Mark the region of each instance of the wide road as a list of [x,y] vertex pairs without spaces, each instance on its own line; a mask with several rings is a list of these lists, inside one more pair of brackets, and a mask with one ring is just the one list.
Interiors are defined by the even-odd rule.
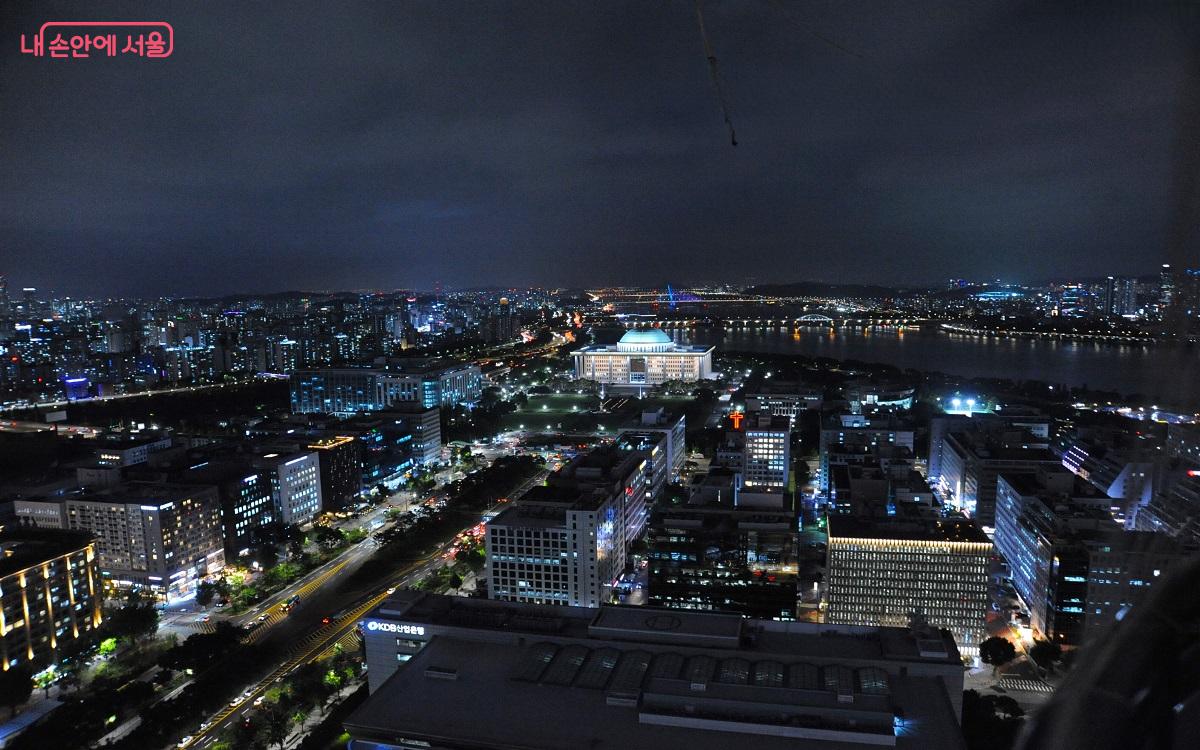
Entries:
[[[209,727],[195,733],[192,740],[182,747],[202,749],[214,742],[223,730],[231,726],[252,708],[253,702],[277,681],[304,664],[318,659],[343,639],[349,639],[359,620],[388,596],[390,589],[408,586],[420,580],[442,565],[455,544],[453,538],[428,555],[410,563],[390,579],[366,592],[358,591],[340,592],[338,587],[370,554],[347,560],[359,548],[375,549],[370,539],[338,559],[347,561],[323,577],[320,584],[311,586],[312,595],[307,601],[303,598],[292,614],[272,618],[271,622],[252,632],[248,638],[261,647],[269,644],[282,646],[285,655],[281,664],[250,686],[245,698],[234,705],[227,705],[210,719]],[[516,497],[545,480],[549,472],[541,471],[517,487],[510,495]],[[498,503],[485,512],[474,516],[463,530],[473,527],[489,514],[506,505]],[[323,618],[336,612],[340,614],[328,625],[322,623]]]
[[19,411],[31,409],[49,409],[97,402],[189,392],[190,393],[229,388],[236,388],[244,385],[279,380],[280,376],[264,375],[257,375],[252,379],[240,382],[193,385],[115,394],[70,400],[61,399],[50,401],[10,403],[0,406],[0,412]]

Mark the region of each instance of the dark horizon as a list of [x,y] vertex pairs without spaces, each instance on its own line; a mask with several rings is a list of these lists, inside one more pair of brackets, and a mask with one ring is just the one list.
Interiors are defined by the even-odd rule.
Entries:
[[[289,3],[287,13],[230,3],[27,3],[0,19],[0,107],[9,114],[0,124],[7,169],[0,176],[0,263],[12,282],[79,296],[223,296],[311,288],[519,287],[725,283],[741,286],[791,280],[931,287],[950,276],[1024,283],[1051,277],[1152,274],[1178,236],[1176,161],[1194,16],[1176,8],[1046,9],[1035,3],[956,3],[912,9],[865,4],[703,3],[705,23],[739,145],[732,147],[704,54],[692,2],[496,6],[448,3],[347,4]],[[53,60],[20,54],[18,40],[49,19],[98,16],[168,20],[176,28],[176,51],[169,59]]]

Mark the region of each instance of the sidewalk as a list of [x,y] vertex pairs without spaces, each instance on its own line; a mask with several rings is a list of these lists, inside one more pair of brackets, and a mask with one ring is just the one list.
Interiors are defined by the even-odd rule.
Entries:
[[364,675],[341,688],[335,700],[330,703],[328,711],[319,711],[314,709],[310,714],[302,726],[296,728],[286,739],[283,746],[285,750],[297,747],[301,744],[310,732],[324,721],[330,712],[334,710],[337,706],[365,683],[366,677]]

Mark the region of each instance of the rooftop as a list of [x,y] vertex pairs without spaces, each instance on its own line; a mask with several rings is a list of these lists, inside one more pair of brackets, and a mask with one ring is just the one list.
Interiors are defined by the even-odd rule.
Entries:
[[[720,659],[707,655],[645,649],[631,644],[595,642],[572,644],[536,640],[524,645],[438,636],[403,666],[344,723],[355,738],[388,742],[400,737],[441,746],[542,750],[547,748],[723,750],[749,741],[759,750],[843,750],[869,744],[894,744],[900,748],[960,748],[963,742],[943,684],[937,677],[899,677],[874,667],[819,666],[770,660],[753,662],[735,655]],[[898,710],[913,729],[897,731],[894,721]],[[470,705],[449,718],[444,706]]]
[[72,531],[45,530],[26,528],[6,527],[0,535],[0,576],[6,576],[53,558],[79,550],[87,546],[91,541],[91,534]]
[[989,539],[975,523],[969,519],[949,518],[922,520],[918,518],[895,519],[891,518],[874,519],[843,515],[829,515],[828,520],[829,538],[846,538],[927,541],[991,543]]
[[668,344],[673,343],[672,338],[665,332],[660,329],[654,328],[641,330],[637,329],[630,330],[622,336],[619,343],[628,344]]

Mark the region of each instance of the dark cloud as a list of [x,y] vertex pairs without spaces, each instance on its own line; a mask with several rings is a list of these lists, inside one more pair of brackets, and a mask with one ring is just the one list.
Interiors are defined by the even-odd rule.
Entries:
[[[379,2],[41,2],[15,6],[0,19],[0,268],[15,282],[81,293],[207,293],[234,290],[423,287],[431,285],[641,283],[802,279],[916,284],[955,275],[1030,280],[1053,275],[1146,272],[1165,257],[1170,212],[1172,141],[1194,19],[1171,7],[1100,10],[1093,4],[705,1],[705,19],[741,145],[730,147],[703,53],[692,0],[656,2]],[[176,54],[166,60],[38,60],[18,53],[19,34],[67,17],[170,20],[177,32]]]

